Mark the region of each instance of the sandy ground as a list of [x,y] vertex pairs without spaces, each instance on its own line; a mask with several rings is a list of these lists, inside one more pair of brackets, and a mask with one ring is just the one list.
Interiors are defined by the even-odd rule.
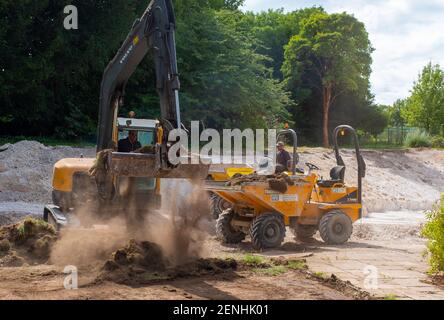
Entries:
[[213,276],[193,277],[170,281],[159,281],[148,284],[133,286],[124,285],[111,282],[95,282],[95,272],[90,270],[79,270],[79,288],[75,290],[66,290],[63,285],[65,275],[63,269],[52,266],[41,265],[32,267],[8,268],[0,268],[0,275],[1,282],[0,291],[0,299],[148,299],[152,300],[157,299],[163,300],[176,299],[227,299],[231,300],[238,299],[338,299],[345,300],[354,299],[353,295],[325,284],[321,281],[310,279],[298,271],[290,271],[277,276],[269,276],[247,271],[227,273]]
[[[377,297],[394,296],[404,299],[444,298],[443,290],[429,283],[426,275],[427,265],[422,254],[425,248],[425,240],[420,237],[419,232],[424,219],[423,210],[429,209],[444,191],[444,151],[428,150],[362,151],[368,167],[364,182],[365,218],[354,224],[354,233],[350,242],[343,246],[325,246],[318,238],[313,243],[303,244],[295,242],[287,231],[286,243],[282,249],[258,253],[253,252],[248,242],[235,246],[223,246],[215,240],[210,221],[208,231],[210,236],[204,241],[205,255],[209,256],[242,258],[248,253],[261,254],[268,258],[277,256],[290,257],[294,256],[305,259],[311,272],[317,272],[322,276],[333,274],[343,280],[350,281],[352,286],[367,291]],[[190,277],[135,286],[131,286],[96,280],[98,266],[79,267],[80,289],[67,291],[62,284],[64,279],[63,266],[44,264],[0,269],[0,299],[247,299],[356,299],[355,294],[324,282],[297,270],[287,270],[284,274],[268,275],[252,270],[235,271],[212,276]],[[45,203],[50,202],[52,165],[59,159],[67,157],[94,156],[94,148],[47,147],[35,142],[24,141],[10,146],[6,151],[0,152],[0,225],[9,224],[28,215],[40,216]],[[327,178],[329,170],[334,164],[334,156],[330,150],[320,148],[300,149],[300,167],[306,162],[316,163],[322,169],[320,174]],[[355,177],[355,164],[352,151],[345,151],[344,158],[347,165],[346,180],[353,184]],[[165,182],[162,190],[181,189],[180,193],[187,193],[187,183],[172,186]],[[376,269],[377,281],[368,284],[368,272]]]

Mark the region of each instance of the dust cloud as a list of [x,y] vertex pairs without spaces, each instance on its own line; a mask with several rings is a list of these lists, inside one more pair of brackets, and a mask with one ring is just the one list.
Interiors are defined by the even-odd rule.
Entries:
[[209,206],[209,198],[201,182],[194,183],[180,180],[172,180],[167,182],[167,188],[168,192],[162,192],[162,206],[159,214],[150,215],[146,224],[147,230],[146,234],[152,242],[157,243],[162,249],[166,257],[170,260],[173,265],[181,264],[192,258],[198,258],[205,255],[203,244],[210,231],[211,218]]
[[201,257],[205,254],[203,244],[210,230],[210,219],[209,198],[201,183],[194,183],[183,180],[167,180],[162,187],[162,204],[160,209],[154,209],[145,204],[130,201],[124,206],[109,208],[101,207],[97,209],[93,203],[88,203],[76,209],[75,215],[76,219],[72,227],[68,227],[61,230],[58,241],[54,244],[50,258],[50,263],[58,265],[89,265],[105,261],[117,250],[123,247],[131,240],[153,242],[160,247],[169,264],[173,266],[182,264]]

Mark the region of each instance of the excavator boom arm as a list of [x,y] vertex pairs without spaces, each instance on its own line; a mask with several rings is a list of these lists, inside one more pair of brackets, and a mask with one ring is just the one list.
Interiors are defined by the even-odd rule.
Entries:
[[175,34],[176,21],[171,0],[152,0],[141,18],[135,21],[131,30],[114,58],[108,65],[103,74],[100,97],[97,152],[112,147],[112,134],[119,107],[123,105],[126,84],[133,73],[146,55],[151,53],[154,63],[156,78],[156,88],[159,95],[160,105],[161,122],[166,122],[177,127],[181,124],[178,92],[180,88],[176,57]]

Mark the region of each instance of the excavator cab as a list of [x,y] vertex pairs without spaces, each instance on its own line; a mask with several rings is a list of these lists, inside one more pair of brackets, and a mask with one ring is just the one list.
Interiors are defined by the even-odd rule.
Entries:
[[[158,121],[150,119],[124,118],[118,117],[115,130],[117,134],[117,139],[115,139],[116,144],[118,147],[120,141],[127,139],[131,132],[136,135],[136,140],[140,146],[139,150],[135,150],[134,153],[153,152],[156,142],[156,136]],[[116,181],[115,185],[118,196],[125,196],[131,186],[132,197],[139,198],[145,198],[147,194],[151,194],[151,199],[156,197],[156,203],[155,207],[159,207],[160,203],[159,184],[160,182],[158,178],[150,177],[129,177],[121,175],[123,176],[116,176]],[[123,152],[117,148],[117,152],[127,153],[129,152]]]

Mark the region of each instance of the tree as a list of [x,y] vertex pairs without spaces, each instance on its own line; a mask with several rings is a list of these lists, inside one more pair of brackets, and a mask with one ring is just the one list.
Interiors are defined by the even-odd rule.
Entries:
[[360,111],[360,119],[359,128],[373,136],[375,138],[384,131],[388,124],[388,115],[386,111],[386,106],[380,105],[371,105],[366,108]]
[[309,82],[309,92],[301,93],[307,95],[316,89],[322,98],[322,140],[325,147],[329,147],[329,115],[330,109],[337,97],[346,92],[354,92],[362,89],[367,90],[371,68],[371,56],[372,48],[364,25],[352,16],[344,13],[330,15],[324,12],[317,12],[302,21],[300,32],[292,37],[285,47],[285,59],[282,69],[288,88],[299,90],[302,81]]
[[401,115],[406,118],[409,124],[426,129],[429,133],[434,134],[444,133],[444,72],[438,64],[432,65],[432,63],[428,63],[423,69],[417,80],[414,84],[411,95],[406,101],[405,106],[401,111]]
[[405,108],[407,100],[403,99],[397,99],[393,104],[393,105],[388,107],[389,123],[389,125],[397,127],[401,127],[405,126],[406,122],[406,121],[402,115],[403,109]]

